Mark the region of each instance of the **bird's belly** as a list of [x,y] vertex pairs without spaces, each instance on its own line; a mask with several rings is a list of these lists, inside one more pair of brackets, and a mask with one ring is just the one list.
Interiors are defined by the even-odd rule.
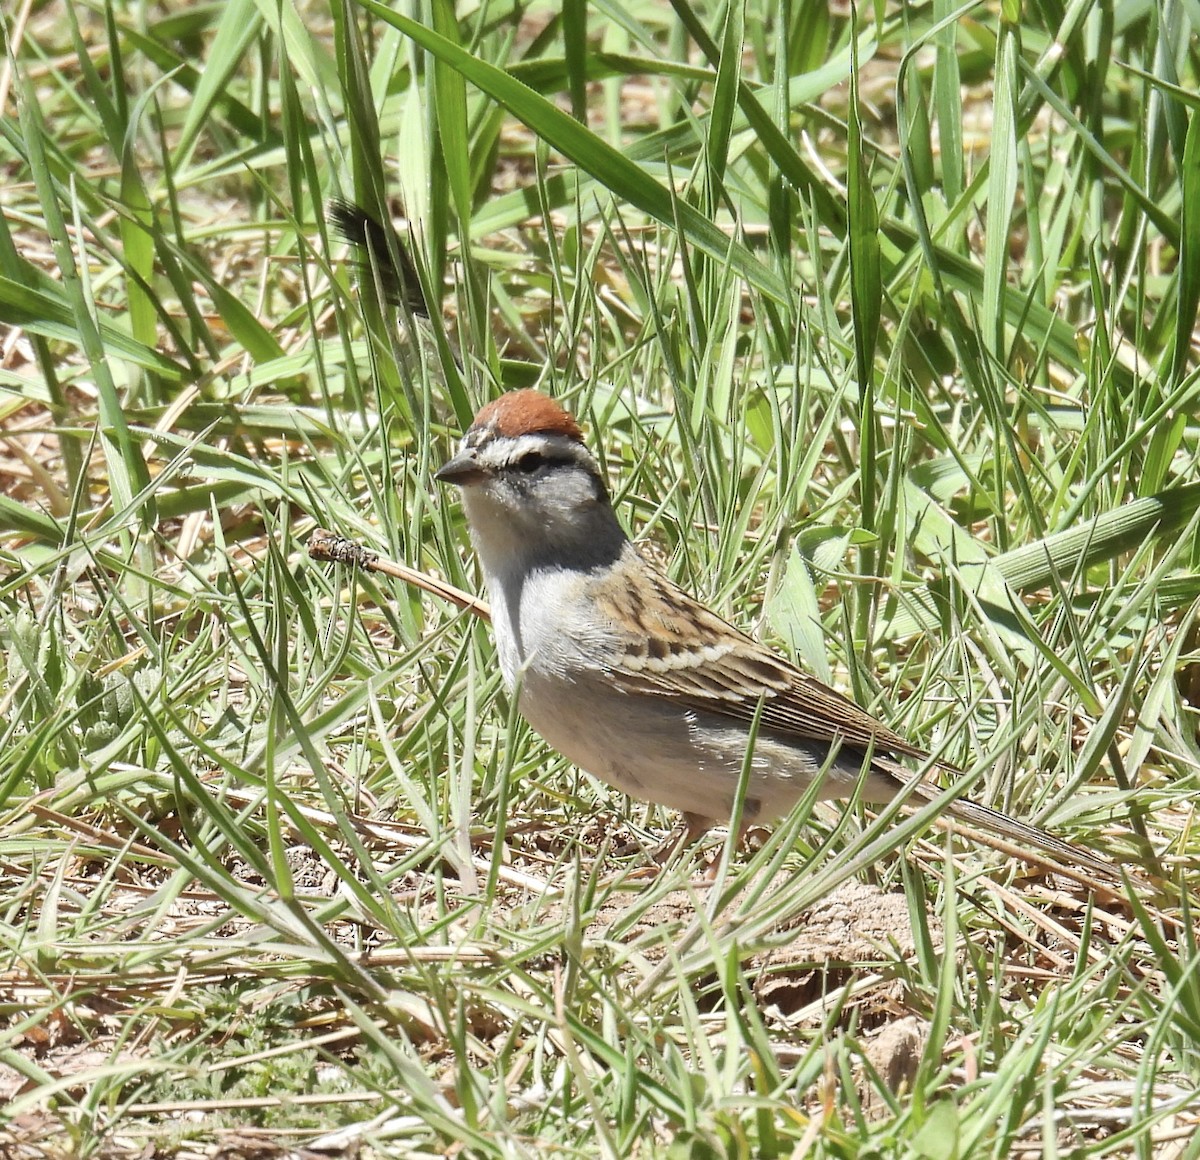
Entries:
[[[526,672],[519,705],[528,723],[554,748],[574,764],[630,796],[722,823],[729,819],[745,759],[747,731],[714,714],[693,712],[668,699],[648,705],[644,697],[624,695],[609,688],[589,690],[587,681],[575,683],[566,678],[540,679]],[[752,759],[742,820],[771,821],[787,813],[803,795],[828,760],[827,746],[760,734]],[[823,776],[822,799],[852,795],[859,773],[859,759],[854,755],[839,756]]]

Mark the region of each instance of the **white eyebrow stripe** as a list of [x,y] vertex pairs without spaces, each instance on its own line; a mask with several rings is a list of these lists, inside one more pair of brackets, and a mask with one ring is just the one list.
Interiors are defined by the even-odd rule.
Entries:
[[473,446],[477,452],[489,450],[493,453],[490,457],[498,465],[513,466],[528,454],[540,454],[553,463],[565,463],[583,466],[593,472],[597,471],[594,460],[584,446],[576,441],[555,433],[530,432],[515,437],[484,434],[469,445],[466,440],[472,438],[470,433],[464,441],[464,446]]

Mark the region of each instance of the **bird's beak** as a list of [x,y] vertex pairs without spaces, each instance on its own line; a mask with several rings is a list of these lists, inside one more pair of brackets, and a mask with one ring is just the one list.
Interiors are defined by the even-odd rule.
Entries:
[[485,477],[486,473],[469,450],[463,450],[456,454],[435,472],[434,478],[441,482],[464,486],[479,482]]

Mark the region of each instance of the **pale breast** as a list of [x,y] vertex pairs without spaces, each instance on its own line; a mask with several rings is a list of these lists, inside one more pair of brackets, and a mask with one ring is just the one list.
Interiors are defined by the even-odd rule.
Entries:
[[[569,761],[628,795],[722,823],[729,819],[745,758],[748,725],[719,712],[709,712],[657,691],[614,680],[614,668],[629,650],[628,633],[597,614],[595,603],[580,598],[580,588],[589,580],[579,573],[531,573],[518,585],[498,585],[513,598],[493,600],[493,624],[501,668],[509,688],[519,687],[519,708],[533,729]],[[763,730],[756,741],[747,794],[745,819],[774,820],[792,808],[826,764],[829,746]],[[849,749],[823,774],[822,798],[840,798],[853,793],[859,775],[860,757]],[[893,790],[871,778],[867,797],[886,798]]]

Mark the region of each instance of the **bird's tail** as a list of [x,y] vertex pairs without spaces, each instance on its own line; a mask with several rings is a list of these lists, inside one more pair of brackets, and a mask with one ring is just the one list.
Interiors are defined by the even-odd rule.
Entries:
[[[973,828],[988,845],[1015,858],[1043,866],[1076,879],[1090,887],[1110,890],[1122,881],[1122,870],[1119,864],[1056,836],[1041,828],[965,798],[955,798],[946,807],[946,813],[950,818]],[[942,790],[935,785],[919,781],[913,788],[913,794],[928,803],[942,798]]]

